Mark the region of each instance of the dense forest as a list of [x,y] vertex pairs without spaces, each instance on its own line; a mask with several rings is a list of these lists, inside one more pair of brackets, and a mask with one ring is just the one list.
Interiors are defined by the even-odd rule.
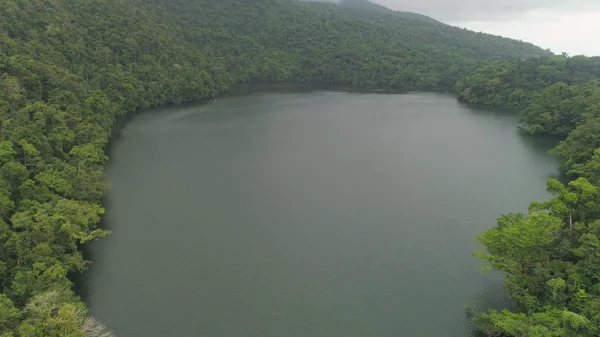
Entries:
[[538,96],[539,92],[554,84],[560,83],[568,85],[584,84],[592,80],[600,78],[600,57],[592,57],[578,56],[570,57],[563,55],[561,56],[543,57],[505,60],[490,63],[478,68],[475,72],[462,77],[455,87],[456,94],[462,99],[474,103],[499,106],[506,106],[522,108],[527,106]]
[[507,273],[507,289],[519,307],[519,313],[493,312],[476,317],[478,324],[491,335],[546,335],[544,328],[558,336],[598,336],[598,306],[600,292],[595,251],[600,247],[596,219],[600,157],[600,122],[596,102],[598,82],[589,82],[600,72],[597,59],[558,57],[530,44],[452,27],[421,15],[374,8],[355,0],[339,5],[288,0],[34,0],[28,1],[0,0],[0,257],[0,337],[67,336],[109,336],[102,326],[87,315],[86,307],[73,291],[72,276],[84,270],[88,264],[82,257],[83,244],[109,234],[98,226],[104,211],[101,204],[106,190],[104,168],[107,158],[104,151],[116,118],[134,110],[157,105],[210,98],[226,91],[232,83],[283,81],[312,82],[406,90],[456,90],[462,99],[489,104],[524,107],[523,122],[530,131],[567,137],[554,152],[565,160],[564,169],[576,179],[566,187],[552,180],[548,188],[556,196],[549,203],[533,204],[531,216],[510,215],[501,219],[497,228],[482,235],[480,240],[488,247],[490,265]]
[[547,189],[552,198],[546,202],[533,202],[529,207],[529,214],[508,214],[499,219],[496,227],[481,234],[479,240],[487,250],[476,254],[489,262],[489,267],[505,272],[505,287],[517,307],[517,312],[494,311],[477,316],[476,321],[483,332],[491,336],[600,336],[600,91],[600,57],[587,58],[582,56],[558,56],[493,62],[462,78],[456,85],[457,96],[470,102],[501,106],[519,107],[522,127],[530,133],[560,137],[561,143],[550,152],[562,160],[562,170],[571,180],[566,186],[554,179],[549,180]]

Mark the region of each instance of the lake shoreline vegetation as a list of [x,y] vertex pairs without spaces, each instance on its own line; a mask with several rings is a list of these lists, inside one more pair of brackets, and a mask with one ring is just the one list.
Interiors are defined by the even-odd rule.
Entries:
[[557,56],[532,44],[452,27],[422,15],[392,11],[357,0],[348,0],[346,5],[280,0],[86,0],[0,0],[0,231],[0,337],[66,336],[112,336],[100,323],[88,316],[85,304],[73,290],[72,276],[84,271],[89,262],[81,255],[84,244],[110,234],[98,226],[105,211],[101,204],[106,190],[104,167],[108,159],[105,152],[115,120],[129,113],[157,105],[208,99],[227,92],[232,83],[275,82],[315,83],[399,90],[437,90],[453,92],[460,99],[472,103],[521,108],[522,122],[530,133],[553,135],[565,139],[551,152],[563,160],[562,170],[574,179],[566,186],[552,179],[548,183],[551,201],[532,203],[529,214],[509,214],[498,219],[498,226],[483,233],[478,240],[488,250],[477,253],[493,268],[505,272],[505,286],[518,311],[492,311],[474,315],[478,327],[489,336],[600,336],[600,211],[600,81],[600,58]]
[[506,277],[504,286],[517,308],[516,312],[493,310],[475,317],[478,327],[489,336],[600,336],[600,275],[597,261],[600,251],[600,160],[600,89],[600,57],[561,56],[547,58],[501,61],[486,65],[473,74],[462,78],[456,85],[457,98],[473,103],[520,108],[520,126],[531,134],[556,137],[562,140],[550,153],[561,160],[561,171],[570,181],[565,185],[555,179],[548,179],[547,190],[552,198],[547,202],[531,202],[528,214],[506,214],[499,219],[496,227],[483,232],[477,239],[486,248],[475,255],[487,261],[487,267],[502,271]]

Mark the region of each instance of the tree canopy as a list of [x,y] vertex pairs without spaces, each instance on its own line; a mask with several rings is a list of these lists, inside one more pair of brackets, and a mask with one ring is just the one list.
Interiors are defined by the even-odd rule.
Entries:
[[516,305],[516,313],[506,310],[481,313],[475,319],[481,330],[490,336],[600,336],[600,271],[598,267],[600,252],[600,83],[600,57],[568,56],[557,56],[492,62],[465,76],[458,81],[455,88],[458,97],[468,102],[519,108],[522,127],[532,134],[543,134],[557,137],[563,141],[549,152],[562,160],[562,170],[570,180],[566,185],[554,179],[548,180],[548,191],[552,197],[548,201],[531,203],[528,214],[512,214],[503,216],[495,227],[481,234],[478,239],[485,249],[475,254],[488,262],[488,267],[502,271],[505,276],[505,288]]

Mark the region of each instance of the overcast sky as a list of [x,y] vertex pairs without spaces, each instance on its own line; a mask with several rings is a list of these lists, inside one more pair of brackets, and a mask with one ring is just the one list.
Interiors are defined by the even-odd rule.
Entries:
[[470,29],[528,41],[557,53],[566,52],[572,55],[584,54],[590,56],[600,55],[600,42],[598,38],[600,31],[600,0],[372,0],[395,10],[415,12],[427,15],[446,23]]

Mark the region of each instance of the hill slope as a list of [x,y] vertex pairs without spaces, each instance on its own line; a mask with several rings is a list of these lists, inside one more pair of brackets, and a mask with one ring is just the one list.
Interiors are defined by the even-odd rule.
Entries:
[[[207,38],[207,32],[216,33],[228,36],[227,40],[211,40],[210,48],[230,58],[233,53],[238,61],[250,54],[265,55],[276,64],[273,71],[294,80],[349,84],[411,89],[430,88],[451,88],[457,80],[457,74],[464,72],[483,60],[536,56],[549,53],[530,44],[490,35],[477,33],[449,26],[417,14],[396,12],[386,9],[386,13],[362,10],[329,4],[288,0],[270,1],[266,0],[244,4],[244,15],[230,15],[240,10],[239,5],[228,1],[217,4],[209,0],[191,1],[164,1],[141,2],[137,5],[150,9],[161,22],[173,23],[172,17],[178,18],[177,25],[185,28],[185,40],[197,46],[199,41]],[[236,74],[247,71],[248,59],[239,61],[244,65],[231,71]],[[248,81],[264,74],[248,74]],[[219,31],[215,31],[215,22]]]
[[392,10],[386,7],[369,1],[363,0],[342,0],[337,2],[339,6],[350,8],[354,8],[356,9],[373,11],[381,13],[389,14],[389,12],[393,12]]
[[411,12],[395,11],[382,5],[377,4],[366,0],[342,0],[337,2],[338,6],[364,11],[370,11],[388,15],[396,15],[397,18],[403,18],[408,19],[419,20],[424,21],[430,23],[441,23],[433,18],[420,14]]
[[414,89],[439,89],[453,86],[458,76],[487,60],[537,55],[545,52],[531,44],[461,30],[435,22],[425,22],[401,16],[291,0],[39,0],[29,1],[3,0],[0,11],[0,189],[0,336],[92,336],[101,329],[95,322],[87,319],[85,307],[74,293],[68,276],[84,270],[86,265],[81,252],[81,245],[108,234],[97,228],[103,212],[101,202],[105,191],[103,167],[107,159],[103,151],[115,118],[133,110],[165,103],[213,97],[227,90],[231,83],[246,81],[303,81]]

